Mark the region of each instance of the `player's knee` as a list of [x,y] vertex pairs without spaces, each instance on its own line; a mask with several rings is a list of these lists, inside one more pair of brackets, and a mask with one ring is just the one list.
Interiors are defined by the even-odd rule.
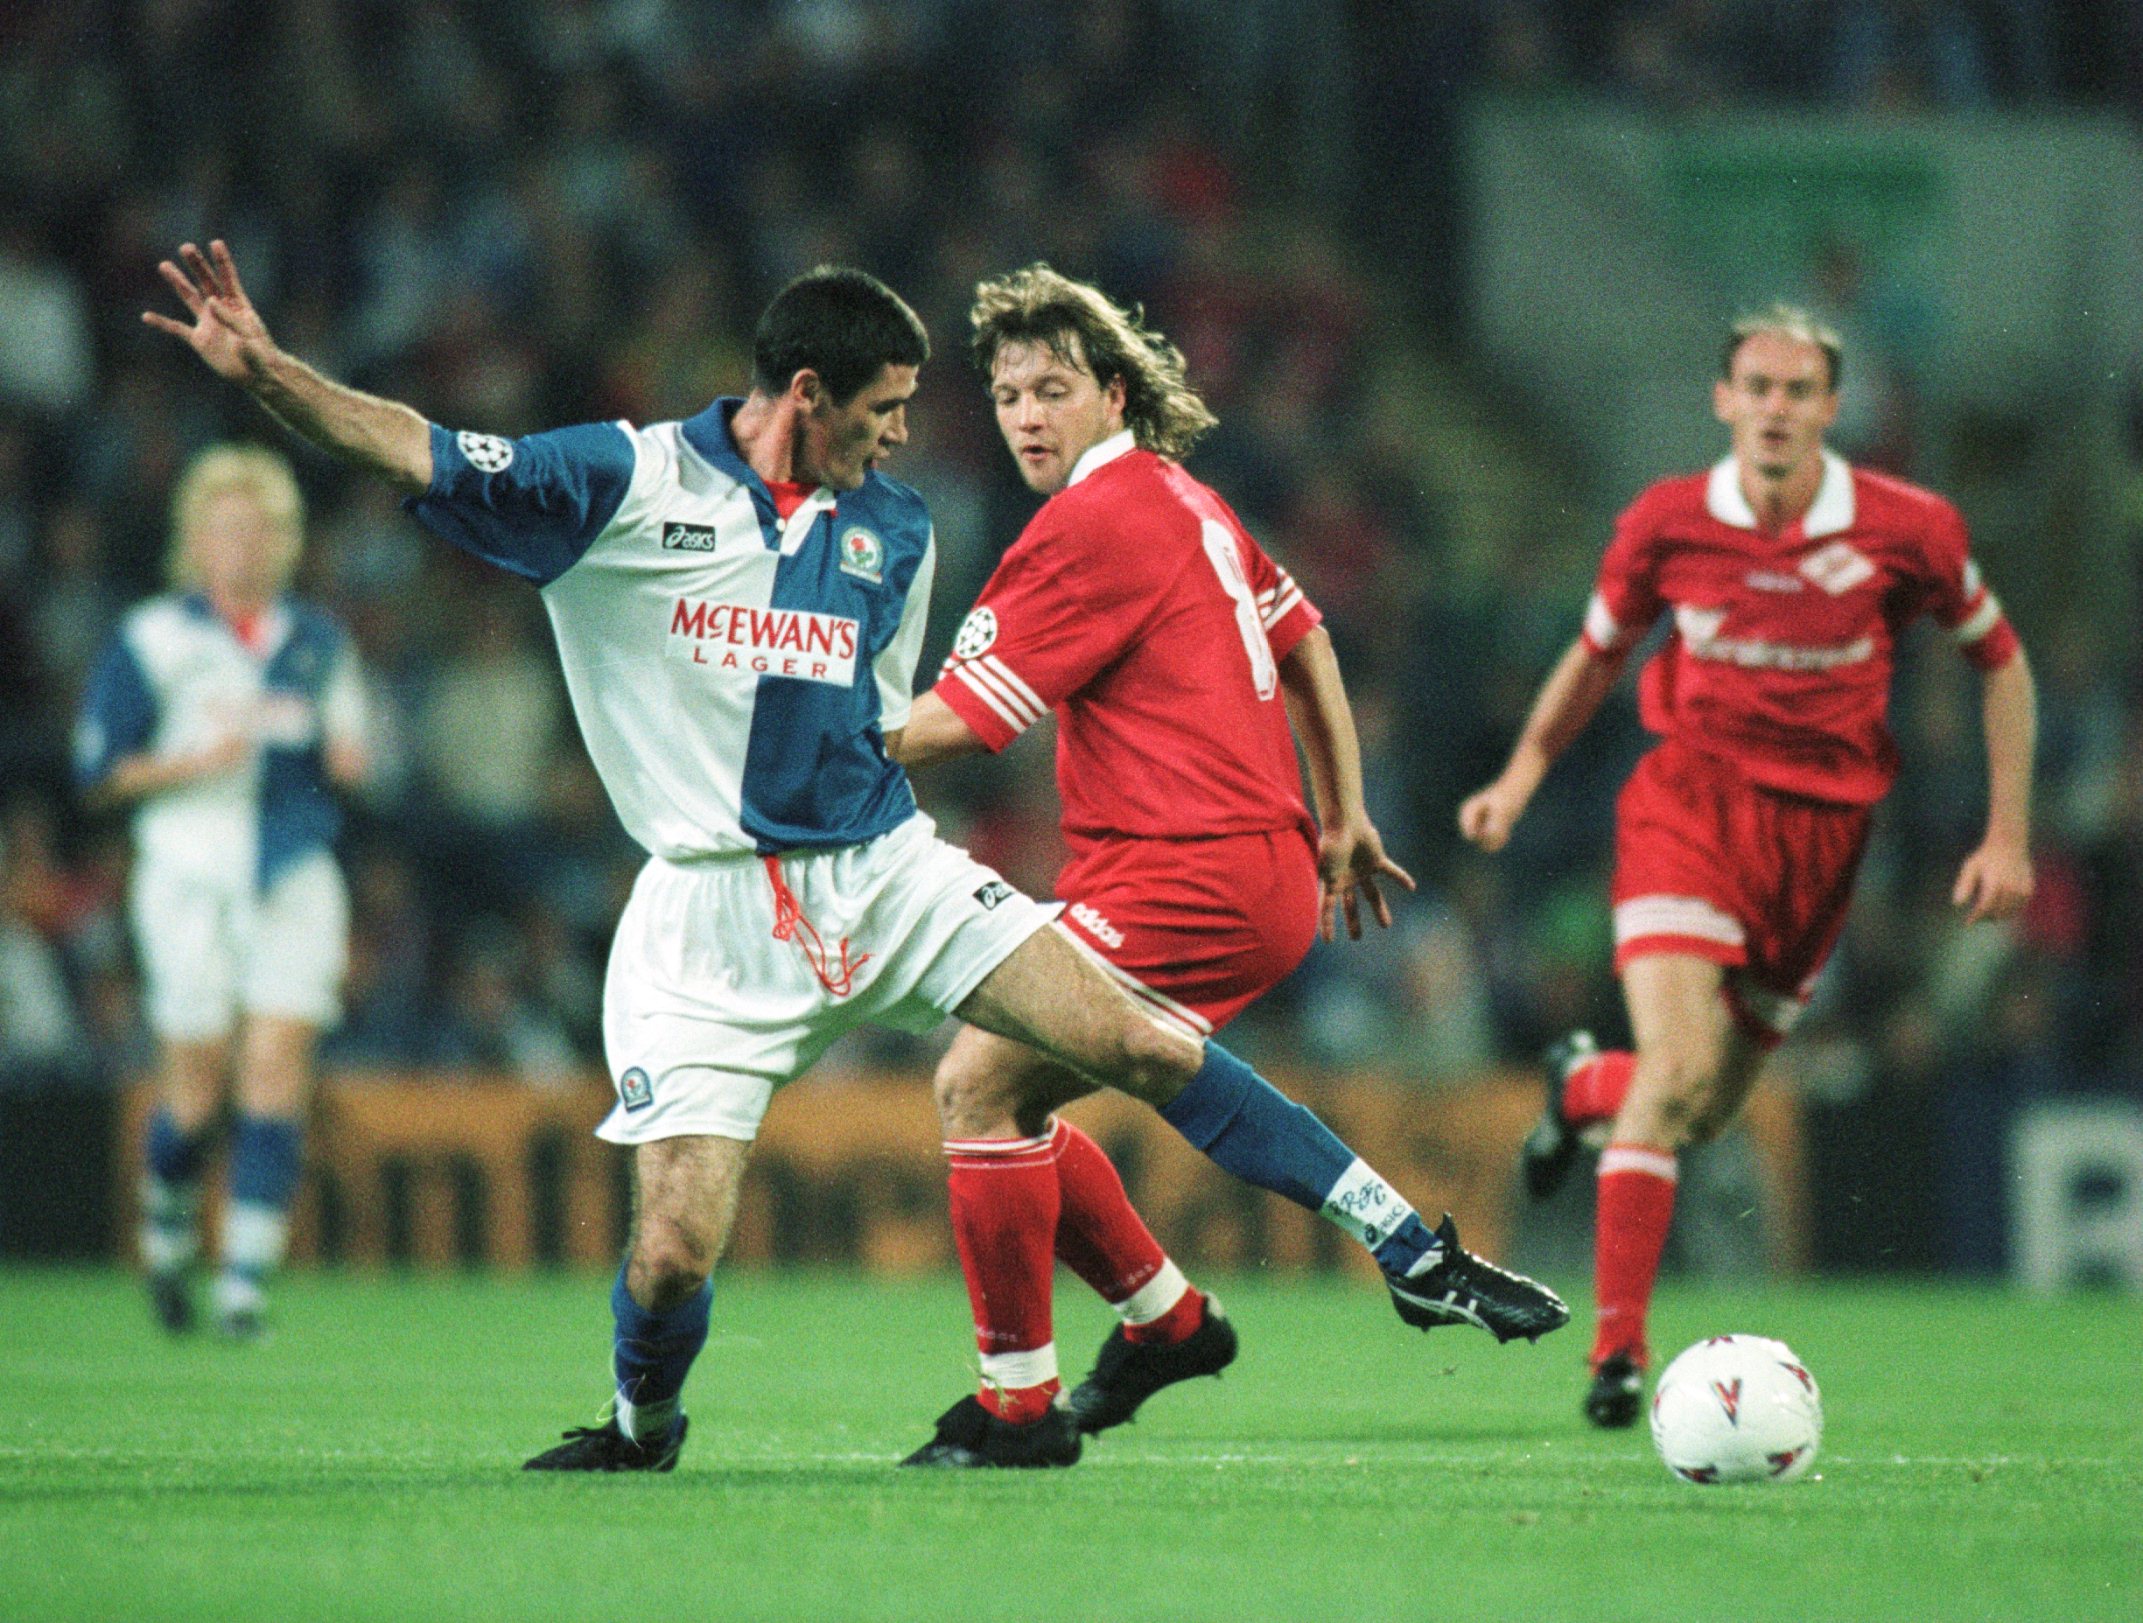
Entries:
[[1708,1099],[1701,1102],[1691,1113],[1679,1136],[1683,1147],[1711,1142],[1720,1135],[1731,1118],[1731,1113],[1716,1100]]
[[1752,1077],[1728,1072],[1717,1077],[1697,1102],[1688,1126],[1687,1143],[1707,1143],[1721,1135],[1740,1112],[1748,1094]]
[[957,1046],[941,1059],[933,1076],[933,1093],[942,1126],[948,1137],[989,1137],[1001,1124],[1000,1090],[990,1069]]
[[1127,1011],[1123,1023],[1111,1039],[1112,1060],[1118,1075],[1111,1080],[1121,1090],[1150,1103],[1164,1104],[1176,1095],[1197,1071],[1202,1055],[1201,1046],[1193,1040],[1163,1028],[1135,1012]]
[[1706,1128],[1718,1111],[1722,1055],[1701,1043],[1687,1043],[1648,1052],[1641,1056],[1642,1079],[1649,1111],[1661,1136],[1676,1147],[1700,1141],[1716,1128]]
[[669,1220],[644,1216],[636,1232],[627,1270],[627,1287],[636,1300],[654,1312],[668,1311],[690,1298],[710,1277],[716,1257],[713,1242],[687,1225]]

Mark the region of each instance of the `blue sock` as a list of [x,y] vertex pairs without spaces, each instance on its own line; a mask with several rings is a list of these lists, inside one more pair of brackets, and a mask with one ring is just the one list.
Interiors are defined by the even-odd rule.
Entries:
[[188,1134],[178,1127],[168,1106],[160,1106],[151,1117],[146,1135],[140,1244],[143,1261],[152,1274],[172,1274],[193,1263],[199,1248],[197,1227],[200,1183],[210,1131],[204,1127]]
[[613,1369],[617,1385],[617,1416],[621,1430],[634,1442],[656,1437],[667,1431],[681,1410],[680,1395],[686,1376],[708,1337],[712,1294],[711,1280],[678,1307],[661,1314],[641,1307],[627,1289],[622,1266],[610,1295],[614,1319]]
[[282,1263],[287,1244],[289,1212],[302,1170],[302,1127],[295,1119],[244,1113],[235,1124],[229,1174],[229,1198],[223,1214],[221,1272],[218,1284],[219,1310],[259,1308],[261,1284]]
[[206,1127],[187,1134],[179,1129],[168,1106],[160,1106],[149,1121],[146,1143],[146,1167],[151,1176],[177,1190],[194,1184],[200,1176],[209,1134]]
[[1160,1112],[1187,1140],[1225,1170],[1324,1216],[1369,1248],[1386,1273],[1405,1275],[1440,1244],[1408,1203],[1309,1110],[1286,1097],[1248,1066],[1214,1042],[1206,1043],[1204,1064],[1185,1089]]
[[236,1122],[230,1166],[230,1196],[234,1201],[286,1211],[295,1193],[301,1170],[302,1129],[295,1120],[241,1113]]

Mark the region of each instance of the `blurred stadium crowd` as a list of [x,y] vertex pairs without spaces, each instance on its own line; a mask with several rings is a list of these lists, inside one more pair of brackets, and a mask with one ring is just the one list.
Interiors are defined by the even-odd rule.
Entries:
[[[943,550],[928,667],[1029,510],[960,349],[976,278],[1041,256],[1150,306],[1223,421],[1195,461],[1329,615],[1356,696],[1386,842],[1425,882],[1390,940],[1319,951],[1242,1037],[1265,1059],[1380,1068],[1429,1085],[1528,1054],[1573,1021],[1617,1027],[1604,892],[1612,794],[1641,743],[1625,703],[1566,759],[1507,858],[1469,858],[1452,828],[1456,801],[1497,767],[1533,688],[1577,622],[1597,544],[1485,562],[1458,542],[1410,412],[1411,356],[1457,352],[1463,327],[1454,111],[1473,89],[1604,93],[1670,111],[1758,100],[1873,109],[2138,103],[2134,8],[2117,5],[1485,0],[1362,7],[1335,0],[1113,0],[1045,8],[976,0],[708,0],[20,0],[0,13],[0,876],[0,1074],[110,1082],[146,1060],[123,924],[124,829],[83,819],[66,787],[70,718],[89,663],[126,606],[159,587],[168,497],[186,456],[222,436],[288,442],[137,319],[161,294],[152,266],[184,238],[227,237],[279,339],[326,369],[456,426],[510,433],[587,419],[675,417],[746,383],[750,322],[774,286],[820,260],[864,264],[912,299],[938,344],[898,474],[931,500]],[[313,507],[302,587],[353,626],[369,667],[378,763],[346,844],[356,923],[347,1021],[325,1048],[330,1066],[482,1066],[555,1081],[595,1060],[602,944],[637,862],[578,747],[534,594],[426,541],[385,494],[294,452]],[[1982,815],[1974,686],[1939,646],[1912,660],[1896,714],[1907,762],[1845,947],[1794,1063],[1811,1098],[1880,1133],[1885,1100],[1965,1146],[2005,1100],[2087,1086],[2137,1088],[2143,1047],[2143,753],[2135,644],[2084,615],[2022,624],[2044,687],[2041,896],[2013,935],[1954,929],[1946,891]],[[923,783],[925,806],[1008,876],[1047,891],[1057,854],[1048,752],[1030,743]],[[916,1059],[897,1039],[868,1038],[845,1061]]]

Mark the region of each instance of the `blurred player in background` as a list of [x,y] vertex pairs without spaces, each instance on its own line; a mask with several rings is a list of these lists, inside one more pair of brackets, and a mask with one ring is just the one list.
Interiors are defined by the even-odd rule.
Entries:
[[1460,808],[1460,831],[1487,851],[1500,850],[1554,759],[1582,730],[1661,611],[1672,611],[1672,634],[1641,676],[1641,716],[1664,740],[1641,761],[1619,798],[1612,901],[1616,951],[1636,1052],[1600,1052],[1584,1032],[1550,1050],[1550,1104],[1522,1152],[1526,1181],[1537,1197],[1561,1185],[1583,1141],[1600,1141],[1596,1246],[1598,1325],[1585,1412],[1599,1426],[1629,1426],[1641,1408],[1648,1303],[1672,1215],[1679,1150],[1715,1136],[1741,1108],[1766,1053],[1785,1037],[1843,926],[1874,804],[1889,790],[1898,760],[1885,718],[1897,639],[1918,615],[1931,614],[1981,672],[1990,802],[1984,838],[1959,871],[1952,898],[1972,922],[2015,916],[2033,892],[2028,829],[2036,715],[2033,680],[2019,640],[1971,559],[1963,520],[1946,500],[1901,480],[1853,468],[1823,445],[1839,407],[1840,340],[1803,311],[1780,305],[1731,329],[1712,403],[1731,436],[1731,454],[1707,472],[1655,483],[1621,515],[1580,635],[1547,679],[1503,773]]
[[[1062,931],[1158,1022],[1201,1042],[1294,969],[1319,929],[1359,936],[1361,900],[1388,926],[1380,882],[1414,883],[1386,854],[1364,806],[1356,728],[1318,611],[1249,536],[1227,505],[1179,464],[1214,418],[1185,380],[1182,354],[1096,289],[1037,265],[980,286],[972,315],[974,359],[988,377],[999,426],[1028,486],[1049,499],[1001,561],[963,625],[936,687],[918,699],[896,753],[910,767],[1008,743],[1053,710],[1059,719],[1058,778],[1071,860],[1057,881]],[[1060,1389],[1052,1323],[1052,1253],[1111,1303],[1121,1320],[1069,1404],[1089,1434],[1121,1423],[1162,1386],[1225,1368],[1237,1339],[1216,1302],[1190,1285],[1131,1208],[1115,1170],[1089,1136],[1051,1113],[1093,1085],[1029,1046],[970,1027],[961,1031],[937,1072],[952,1214],[981,1349],[981,1408],[1011,1421],[1041,1414]],[[1319,821],[1304,806],[1291,715],[1306,746]],[[958,1446],[959,1408],[916,1460]]]
[[[1396,1288],[1421,1293],[1417,1323],[1491,1316],[1499,1334],[1538,1334],[1568,1317],[1552,1294],[1482,1265],[1436,1234],[1318,1123],[1225,1051],[1152,1024],[1032,901],[935,835],[894,759],[923,628],[935,543],[921,499],[878,469],[907,438],[905,414],[929,341],[907,304],[863,272],[824,268],[796,279],[769,304],[755,337],[752,392],[677,423],[584,425],[513,439],[436,427],[410,408],[335,384],[274,345],[221,242],[158,267],[191,319],[144,314],[313,443],[394,481],[427,528],[541,587],[583,739],[625,827],[650,853],[617,929],[605,989],[604,1041],[618,1101],[599,1133],[634,1149],[634,1234],[612,1293],[614,1402],[609,1417],[527,1463],[545,1471],[671,1470],[687,1434],[680,1390],[708,1334],[712,1271],[733,1225],[744,1163],[773,1092],[866,1019],[926,1030],[947,1015],[1033,1045],[1080,1075],[1144,1098],[1226,1169],[1329,1214],[1372,1243]],[[982,1413],[957,1464],[1069,1465],[1080,1455],[1070,1411],[1055,1406],[1024,1425]]]
[[190,1273],[198,1251],[199,1194],[206,1157],[231,1105],[228,1174],[212,1309],[219,1330],[242,1339],[261,1331],[264,1281],[283,1258],[319,1031],[336,1020],[347,951],[347,894],[331,849],[341,822],[333,791],[356,785],[364,769],[363,688],[352,641],[331,618],[287,594],[304,537],[302,498],[286,460],[267,449],[224,445],[201,454],[188,468],[174,497],[169,591],[128,614],[94,672],[77,729],[77,779],[91,805],[131,807],[135,844],[129,907],[160,1059],[159,1100],[148,1130],[141,1246],[157,1318],[174,1333],[194,1326]]

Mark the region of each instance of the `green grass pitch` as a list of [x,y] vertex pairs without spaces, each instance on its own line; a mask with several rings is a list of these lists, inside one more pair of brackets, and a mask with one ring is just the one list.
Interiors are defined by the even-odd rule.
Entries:
[[[1584,1322],[1539,1345],[1498,1348],[1476,1332],[1407,1332],[1366,1282],[1217,1281],[1244,1334],[1244,1357],[1225,1379],[1167,1393],[1068,1473],[923,1474],[892,1469],[972,1378],[964,1299],[955,1279],[893,1284],[843,1274],[724,1277],[712,1337],[687,1391],[695,1432],[673,1477],[566,1479],[522,1475],[519,1460],[598,1409],[607,1352],[606,1280],[297,1276],[279,1290],[274,1339],[252,1349],[161,1338],[125,1275],[0,1271],[0,1616],[10,1623],[384,1619],[1399,1619],[2124,1619],[2143,1619],[2143,1303],[2101,1297],[2039,1303],[1997,1291],[1840,1285],[1666,1295],[1655,1320],[1663,1353],[1708,1333],[1746,1329],[1789,1339],[1821,1380],[1829,1422],[1817,1478],[1781,1487],[1695,1489],[1666,1475],[1642,1431],[1602,1436],[1577,1417]],[[1074,1378],[1108,1324],[1101,1307],[1064,1279],[1058,1330]]]

